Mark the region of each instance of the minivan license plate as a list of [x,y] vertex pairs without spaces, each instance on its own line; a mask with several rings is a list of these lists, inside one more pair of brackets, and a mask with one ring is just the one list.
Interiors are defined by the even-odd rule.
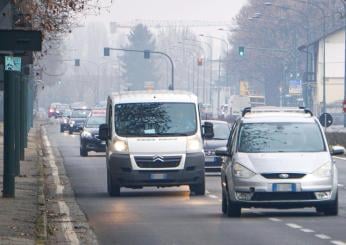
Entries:
[[167,174],[159,173],[157,174],[150,174],[150,179],[153,180],[163,180],[167,178]]
[[272,189],[273,192],[295,192],[296,190],[296,185],[294,184],[273,184]]

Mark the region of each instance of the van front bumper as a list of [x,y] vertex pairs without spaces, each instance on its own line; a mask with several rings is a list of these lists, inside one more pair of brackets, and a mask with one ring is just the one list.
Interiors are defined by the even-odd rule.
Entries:
[[109,158],[108,166],[112,179],[118,182],[120,186],[132,188],[139,188],[145,186],[157,186],[162,187],[186,185],[197,184],[204,180],[205,175],[204,164],[204,153],[196,153],[186,154],[184,169],[174,170],[167,170],[163,168],[155,170],[134,170],[132,169],[130,156],[126,154],[116,154],[112,153]]

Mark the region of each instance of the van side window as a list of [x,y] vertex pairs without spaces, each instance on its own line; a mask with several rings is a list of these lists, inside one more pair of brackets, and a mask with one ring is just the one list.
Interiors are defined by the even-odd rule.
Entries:
[[108,120],[107,122],[109,130],[109,131],[110,136],[112,131],[113,133],[112,128],[113,128],[112,121],[112,113],[113,115],[112,111],[112,107],[110,104],[108,108],[108,114],[107,112],[108,116]]

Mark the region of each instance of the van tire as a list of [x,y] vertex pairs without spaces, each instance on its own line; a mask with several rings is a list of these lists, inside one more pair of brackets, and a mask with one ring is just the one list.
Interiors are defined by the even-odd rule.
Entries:
[[223,214],[227,214],[227,197],[225,191],[226,190],[222,190],[222,212]]
[[205,179],[203,175],[202,181],[196,184],[194,184],[190,185],[190,192],[192,192],[195,194],[193,195],[200,196],[205,195]]
[[117,197],[120,196],[120,185],[113,180],[112,179],[110,171],[107,168],[107,188],[109,196],[113,197]]
[[327,205],[321,206],[316,207],[316,211],[324,213],[324,215],[329,216],[337,216],[338,214],[338,195],[337,193],[335,200],[331,203]]

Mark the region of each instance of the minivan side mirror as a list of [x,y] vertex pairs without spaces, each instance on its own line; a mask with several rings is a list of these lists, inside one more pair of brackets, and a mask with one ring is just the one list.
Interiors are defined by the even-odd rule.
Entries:
[[338,146],[332,146],[331,153],[332,156],[338,155],[342,155],[345,154],[345,148],[342,146],[336,145]]
[[215,155],[218,156],[227,156],[225,157],[231,156],[227,148],[228,147],[219,147],[221,148],[217,148],[215,151]]
[[203,130],[203,138],[210,139],[212,139],[214,137],[213,124],[214,123],[208,122],[204,122],[204,125],[202,126]]
[[99,139],[103,140],[107,140],[109,135],[109,128],[107,124],[101,124],[99,127]]

